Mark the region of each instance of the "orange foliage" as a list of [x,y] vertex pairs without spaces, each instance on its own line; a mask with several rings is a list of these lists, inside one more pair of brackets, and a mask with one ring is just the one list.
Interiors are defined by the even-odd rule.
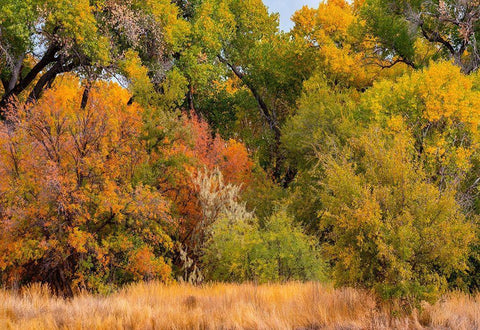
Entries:
[[193,114],[190,118],[184,117],[184,125],[191,133],[191,141],[178,141],[180,145],[189,145],[193,157],[197,159],[201,165],[206,167],[207,169],[212,170],[217,167],[221,170],[227,182],[239,185],[247,184],[249,182],[251,173],[253,167],[253,163],[249,158],[248,152],[244,144],[232,139],[226,141],[221,138],[218,134],[213,137],[208,125],[204,120]]
[[191,113],[190,117],[183,115],[183,129],[190,134],[175,137],[162,151],[164,156],[171,159],[181,159],[180,166],[167,168],[168,175],[162,176],[160,184],[161,190],[174,201],[179,217],[180,225],[177,230],[180,242],[188,244],[194,229],[201,219],[202,213],[197,197],[198,189],[193,183],[193,179],[199,171],[206,169],[211,170],[218,168],[222,173],[227,183],[245,186],[251,182],[252,176],[253,163],[244,144],[232,139],[227,142],[218,135],[214,137],[207,123],[196,115]]
[[[156,277],[166,281],[170,275],[170,267],[161,255],[173,248],[171,240],[166,233],[170,225],[169,204],[159,192],[147,186],[131,184],[137,168],[145,159],[146,154],[139,138],[143,124],[141,119],[142,109],[137,105],[127,106],[129,93],[114,83],[98,82],[92,86],[88,103],[84,110],[80,108],[83,91],[76,77],[68,76],[53,88],[45,92],[44,97],[31,108],[20,109],[18,115],[11,118],[16,128],[7,123],[0,123],[0,227],[0,273],[6,282],[27,282],[39,280],[49,283],[59,293],[71,294],[71,286],[100,289],[135,279]],[[145,257],[144,251],[150,251],[152,255]]]

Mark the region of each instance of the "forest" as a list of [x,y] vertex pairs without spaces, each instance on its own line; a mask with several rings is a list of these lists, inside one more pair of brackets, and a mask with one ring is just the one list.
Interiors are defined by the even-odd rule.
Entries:
[[197,287],[211,283],[270,285],[277,283],[316,283],[354,289],[403,306],[419,306],[423,301],[433,304],[453,290],[469,295],[478,291],[480,282],[480,1],[476,0],[325,0],[316,8],[304,7],[291,16],[295,26],[288,32],[279,29],[279,17],[258,0],[0,0],[0,287],[13,291],[41,283],[55,296],[68,298],[87,293],[108,295],[140,282]]

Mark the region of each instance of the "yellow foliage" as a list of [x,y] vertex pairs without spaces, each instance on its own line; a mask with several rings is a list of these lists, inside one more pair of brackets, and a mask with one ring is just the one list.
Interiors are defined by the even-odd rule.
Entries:
[[142,6],[146,6],[151,12],[157,23],[159,23],[163,30],[165,41],[173,51],[181,50],[182,45],[186,38],[190,33],[190,25],[180,17],[180,13],[178,8],[175,4],[168,0],[148,0],[144,1],[134,0]]
[[[305,6],[294,14],[292,18],[295,24],[291,33],[295,38],[306,42],[305,48],[314,47],[318,49],[317,56],[320,68],[324,71],[328,78],[336,84],[360,89],[370,86],[377,77],[385,77],[398,74],[397,69],[382,69],[378,60],[373,60],[370,51],[375,45],[375,40],[368,36],[358,36],[354,32],[354,26],[363,24],[355,11],[355,6],[344,0],[330,0],[319,5],[318,9],[312,9]],[[399,64],[400,72],[405,69]]]
[[412,129],[425,159],[428,168],[439,175],[442,180],[448,177],[452,179],[462,175],[471,168],[473,158],[479,156],[475,150],[480,137],[478,130],[480,122],[480,92],[476,86],[475,75],[464,75],[459,68],[450,62],[441,61],[431,63],[427,68],[407,74],[395,80],[385,80],[375,83],[374,87],[362,97],[362,109],[367,112],[371,112],[376,121],[383,123],[395,130],[395,125],[391,122],[398,122],[402,117],[407,127]]
[[465,217],[455,198],[455,189],[449,186],[443,190],[431,182],[422,164],[413,154],[413,140],[407,132],[401,131],[390,136],[377,128],[370,128],[367,132],[352,140],[339,156],[325,156],[325,178],[322,182],[325,188],[322,194],[322,202],[326,212],[319,211],[322,216],[320,224],[329,237],[324,244],[326,253],[335,263],[333,275],[338,285],[358,285],[375,290],[385,298],[400,297],[414,297],[422,299],[435,299],[447,286],[447,280],[454,270],[461,272],[467,269],[467,260],[471,244],[476,242],[474,227]]
[[480,92],[472,90],[473,84],[473,78],[463,74],[458,66],[453,65],[451,62],[433,62],[428,68],[422,71],[418,71],[411,75],[409,83],[417,82],[419,95],[423,101],[425,106],[423,117],[432,122],[438,121],[442,119],[449,119],[450,123],[456,119],[469,125],[471,129],[476,131],[480,122],[480,112],[476,110],[480,108]]

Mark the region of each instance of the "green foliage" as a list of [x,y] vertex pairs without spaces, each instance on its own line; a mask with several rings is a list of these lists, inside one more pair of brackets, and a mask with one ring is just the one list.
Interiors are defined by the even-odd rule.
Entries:
[[261,227],[256,218],[236,219],[225,217],[219,220],[212,228],[212,237],[204,249],[203,261],[209,278],[213,280],[228,281],[256,281],[261,283],[274,281],[297,280],[325,280],[325,267],[316,248],[312,237],[305,235],[299,227],[293,224],[293,219],[282,211],[269,217]]
[[[364,5],[360,9],[361,15],[365,22],[366,31],[375,37],[379,43],[376,53],[385,59],[394,59],[402,61],[415,68],[420,67],[428,63],[428,59],[436,59],[440,57],[454,60],[465,74],[478,70],[480,55],[478,49],[480,28],[478,10],[478,1],[469,1],[465,2],[456,0],[434,1],[404,0],[366,0]],[[426,48],[422,45],[422,41],[428,44]],[[425,52],[427,47],[431,51]]]
[[325,209],[320,219],[323,230],[328,232],[328,240],[323,246],[334,264],[334,278],[338,285],[357,285],[374,289],[385,298],[406,297],[421,299],[433,299],[446,290],[448,277],[455,271],[461,272],[467,269],[467,259],[470,245],[475,239],[472,224],[468,223],[455,199],[454,186],[442,191],[429,181],[422,164],[414,160],[412,140],[407,131],[391,135],[373,127],[357,139],[353,139],[338,156],[324,156],[325,178],[322,199]]
[[303,224],[309,233],[318,233],[318,223],[317,214],[321,207],[320,192],[322,188],[319,183],[321,179],[321,165],[316,157],[317,153],[328,153],[343,145],[350,136],[355,135],[358,130],[354,120],[354,110],[356,103],[354,97],[358,92],[350,90],[344,90],[328,84],[326,77],[320,73],[317,73],[304,83],[303,92],[297,103],[297,111],[295,115],[289,118],[283,129],[282,142],[287,152],[289,163],[297,169],[298,173],[289,188],[289,195],[284,199],[287,204],[288,210],[294,214],[297,221]]
[[291,162],[299,169],[307,169],[316,163],[314,159],[316,152],[325,152],[337,144],[342,144],[349,135],[354,134],[353,113],[352,109],[355,104],[353,97],[357,92],[346,90],[340,90],[328,84],[325,76],[320,73],[317,73],[304,83],[302,95],[297,102],[297,110],[295,115],[290,117],[283,128],[282,143],[287,150]]
[[271,179],[259,165],[256,165],[252,173],[252,181],[246,189],[242,192],[241,197],[242,201],[245,203],[248,210],[252,210],[259,219],[264,219],[270,217],[275,211],[281,201],[286,197],[287,193],[282,187],[272,181]]
[[361,7],[361,13],[367,24],[368,32],[374,35],[381,42],[383,47],[381,56],[384,58],[399,56],[401,59],[410,63],[414,63],[415,57],[415,49],[416,31],[412,30],[406,18],[398,14],[390,9],[390,2],[382,0],[367,0],[364,6]]

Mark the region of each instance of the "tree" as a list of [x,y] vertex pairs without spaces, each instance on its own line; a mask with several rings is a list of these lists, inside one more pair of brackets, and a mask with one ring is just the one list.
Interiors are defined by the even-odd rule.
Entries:
[[58,75],[67,72],[76,72],[86,79],[85,99],[88,95],[89,82],[101,78],[110,78],[116,74],[126,74],[120,64],[126,57],[127,52],[134,52],[144,66],[148,68],[148,76],[158,91],[171,65],[173,53],[177,51],[188,31],[187,23],[179,18],[178,8],[169,1],[138,1],[134,0],[122,1],[109,1],[33,0],[21,1],[1,0],[0,5],[0,77],[3,87],[3,92],[0,103],[0,109],[3,113],[8,105],[18,98],[29,101],[35,101],[44,89],[50,87]]
[[461,184],[458,198],[465,210],[471,210],[475,203],[478,194],[475,182],[478,177],[477,165],[479,156],[476,146],[479,138],[478,131],[480,120],[477,109],[480,105],[480,94],[477,86],[476,75],[467,76],[461,72],[460,68],[449,62],[436,62],[421,70],[403,76],[395,81],[381,81],[363,95],[359,110],[363,114],[363,118],[371,117],[369,120],[380,123],[384,127],[393,130],[397,129],[398,123],[404,121],[414,138],[417,157],[421,159],[428,174],[433,181],[442,188],[451,184]]
[[126,106],[131,94],[114,83],[99,82],[92,85],[88,102],[83,110],[79,105],[83,94],[78,77],[69,75],[54,84],[35,105],[19,107],[8,121],[16,124],[13,131],[8,123],[1,123],[0,136],[0,174],[2,178],[0,185],[0,274],[2,283],[9,285],[39,281],[49,284],[56,293],[68,296],[80,288],[104,292],[134,280],[159,279],[168,282],[171,271],[168,255],[174,246],[170,236],[173,224],[168,199],[153,187],[134,183],[135,174],[146,157],[140,138],[142,128],[141,107],[136,104]]
[[320,156],[325,167],[324,191],[322,195],[323,210],[319,210],[319,222],[328,235],[323,247],[334,266],[334,277],[337,285],[351,285],[374,289],[384,298],[397,297],[419,299],[434,299],[448,287],[447,280],[452,273],[466,271],[470,245],[476,240],[472,224],[467,222],[455,198],[455,186],[442,190],[430,182],[422,164],[415,159],[412,137],[404,130],[390,134],[373,127],[356,139],[352,139],[347,148],[335,156]]
[[[271,172],[277,181],[285,183],[289,179],[284,177],[288,169],[284,168],[285,155],[280,146],[281,127],[287,116],[294,111],[295,101],[300,91],[302,81],[308,77],[311,69],[297,50],[298,44],[292,42],[290,36],[279,31],[277,14],[270,14],[262,1],[214,0],[196,1],[193,14],[188,16],[192,27],[191,45],[181,53],[178,64],[188,81],[187,106],[190,110],[202,115],[214,129],[219,129],[229,137],[240,137],[252,149],[258,150],[260,162],[264,168]],[[225,131],[225,124],[237,132]],[[245,125],[250,130],[244,130]]]
[[399,65],[394,68],[389,61],[382,60],[372,54],[376,46],[376,40],[370,35],[362,33],[363,25],[359,12],[361,5],[357,2],[350,3],[343,0],[332,0],[322,3],[315,9],[305,6],[294,14],[292,20],[296,23],[290,35],[302,46],[298,48],[306,58],[310,57],[314,59],[314,73],[321,73],[326,76],[327,80],[336,86],[346,88],[355,88],[362,91],[371,86],[374,81],[380,79],[397,75],[405,70],[406,66]]
[[417,39],[423,39],[432,45],[444,58],[453,59],[455,64],[459,66],[465,74],[477,70],[480,64],[479,41],[478,35],[480,31],[480,7],[477,0],[450,0],[424,1],[366,0],[361,10],[366,23],[367,31],[377,38],[379,48],[377,52],[381,58],[404,62],[412,67],[417,68],[429,62],[415,59],[418,49]]
[[328,84],[327,79],[322,73],[317,73],[305,82],[302,94],[298,101],[296,114],[288,119],[283,129],[282,143],[287,152],[289,165],[297,169],[298,173],[290,185],[288,196],[284,199],[289,211],[295,214],[295,219],[303,225],[311,235],[318,233],[318,224],[317,213],[321,206],[319,190],[321,190],[317,154],[322,153],[329,153],[345,144],[348,139],[358,131],[353,114],[358,98],[358,92],[353,89],[346,89]]

